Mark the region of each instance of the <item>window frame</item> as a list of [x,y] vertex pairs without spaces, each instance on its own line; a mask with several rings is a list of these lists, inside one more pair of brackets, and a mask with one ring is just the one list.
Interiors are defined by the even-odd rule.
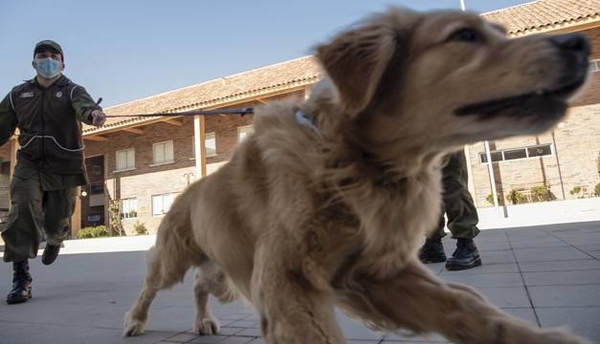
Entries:
[[[179,193],[175,193],[171,192],[173,193],[169,193],[155,194],[151,195],[151,205],[152,217],[156,217],[163,216],[169,211],[174,201],[178,194]],[[160,212],[156,211],[159,210],[155,208],[155,199],[160,196],[161,207]],[[168,196],[170,198],[169,203],[167,208],[165,210],[165,200]]]
[[[542,144],[522,147],[510,148],[499,150],[489,151],[492,158],[492,163],[508,162],[512,161],[516,161],[539,158],[542,157],[552,156],[555,154],[553,144],[549,143],[545,144]],[[524,157],[514,158],[506,158],[506,153],[518,152],[519,151],[523,151],[525,155]],[[549,149],[549,154],[530,155],[530,150],[540,148],[544,150]],[[486,152],[478,152],[480,164],[488,164]],[[501,157],[498,159],[497,157]]]
[[[137,218],[138,212],[138,206],[137,197],[130,197],[122,199],[121,200],[120,213],[119,215],[121,219],[128,219]],[[128,209],[126,213],[125,211],[126,207]],[[130,215],[129,214],[133,212],[133,213],[134,214]],[[130,209],[130,208],[134,208],[135,209]],[[134,204],[129,204],[132,203]]]
[[250,125],[246,125],[237,127],[237,137],[238,143],[243,141],[246,137],[254,132],[254,127],[251,123]]
[[[171,164],[175,162],[174,145],[174,140],[167,140],[165,141],[157,142],[152,144],[152,164],[149,166],[156,166],[168,164]],[[157,155],[156,151],[157,147],[163,145],[163,159],[165,160],[159,161],[157,159]],[[170,148],[170,160],[167,160],[168,156],[168,148]]]
[[[116,159],[115,164],[116,172],[132,170],[136,168],[135,165],[135,148],[127,148],[125,149],[117,150],[115,153],[115,157]],[[121,153],[125,153],[125,162],[126,166],[119,166],[119,154],[123,154]],[[129,157],[129,153],[131,153],[131,167],[129,164],[130,160]]]

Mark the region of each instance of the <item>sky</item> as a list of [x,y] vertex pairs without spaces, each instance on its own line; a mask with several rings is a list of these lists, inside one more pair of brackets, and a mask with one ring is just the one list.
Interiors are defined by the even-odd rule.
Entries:
[[[312,47],[327,40],[340,30],[351,25],[370,13],[383,10],[390,6],[400,6],[422,11],[437,9],[461,9],[460,0],[260,0],[159,0],[0,0],[0,77],[0,97],[4,97],[12,87],[35,75],[31,62],[35,43],[41,40],[50,39],[57,41],[64,49],[65,65],[64,74],[76,83],[85,87],[94,99],[103,98],[102,106],[107,107],[155,95],[184,87],[312,54]],[[482,13],[533,1],[529,0],[464,0],[467,10]]]

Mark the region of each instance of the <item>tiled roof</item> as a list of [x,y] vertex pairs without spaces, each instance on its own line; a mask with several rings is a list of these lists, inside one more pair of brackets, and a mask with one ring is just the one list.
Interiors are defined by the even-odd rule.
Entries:
[[[232,104],[312,84],[320,78],[320,71],[312,55],[213,80],[150,97],[107,108],[105,112],[110,116],[164,112],[176,112],[197,109],[221,108]],[[482,14],[485,19],[505,25],[511,35],[526,34],[537,30],[554,29],[571,26],[587,22],[600,22],[600,0],[540,0]],[[98,128],[84,125],[84,135],[99,134],[124,126],[155,120],[157,118],[109,118],[103,128]]]
[[178,112],[199,109],[221,108],[233,103],[276,93],[282,91],[313,84],[320,78],[320,72],[317,64],[312,56],[304,57],[233,75],[213,80],[150,97],[103,109],[109,117],[103,127],[98,129],[91,126],[84,125],[84,134],[98,134],[125,125],[149,121],[157,118],[153,117],[137,118],[110,118],[111,116],[165,112]]
[[569,26],[579,22],[592,21],[600,21],[600,0],[539,0],[482,14],[482,16],[487,20],[499,23],[505,26],[511,35],[521,34],[525,34],[529,31],[534,31],[542,29],[549,29],[563,25]]

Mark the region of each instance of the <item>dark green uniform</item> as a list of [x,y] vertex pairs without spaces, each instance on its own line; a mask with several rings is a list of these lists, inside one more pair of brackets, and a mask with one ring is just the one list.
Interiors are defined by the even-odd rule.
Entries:
[[13,261],[20,261],[36,257],[42,231],[46,234],[47,242],[52,245],[59,245],[69,232],[69,220],[74,211],[77,186],[87,184],[87,177],[85,169],[81,128],[81,122],[92,124],[91,112],[99,107],[84,88],[72,82],[66,76],[62,76],[48,87],[44,89],[33,79],[15,87],[0,103],[0,146],[8,141],[18,127],[19,130],[17,160],[10,187],[11,205],[8,221],[2,234],[5,244],[4,260],[8,262]]
[[452,234],[452,238],[463,238],[472,239],[479,233],[479,229],[477,228],[478,218],[477,212],[471,195],[468,190],[468,175],[466,163],[466,158],[463,150],[450,154],[446,157],[448,160],[443,170],[442,182],[443,186],[443,211],[441,215],[438,227],[430,236],[430,238],[441,238],[446,235],[444,231],[445,223],[444,212],[448,219],[448,228]]

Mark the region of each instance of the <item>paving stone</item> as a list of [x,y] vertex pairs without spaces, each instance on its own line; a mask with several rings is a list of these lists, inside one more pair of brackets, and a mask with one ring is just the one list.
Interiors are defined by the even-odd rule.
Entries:
[[[566,325],[570,328],[571,332],[589,339],[594,343],[600,343],[600,307],[562,307],[560,308],[541,308],[537,310],[537,313],[541,323],[542,327],[558,327]],[[587,319],[592,321],[583,321]]]
[[[150,309],[150,315],[143,335],[129,338],[121,338],[123,317],[139,293],[146,271],[145,252],[113,252],[109,253],[83,253],[62,255],[53,266],[43,266],[38,258],[30,262],[33,279],[33,299],[23,304],[9,306],[0,302],[0,342],[10,344],[52,343],[97,344],[113,343],[120,344],[217,344],[265,344],[260,335],[260,318],[251,306],[241,301],[223,305],[211,298],[211,306],[223,329],[223,334],[215,336],[197,336],[191,332],[194,318],[194,313],[191,272],[186,275],[184,282],[167,291],[161,291]],[[600,315],[600,222],[515,228],[482,231],[476,240],[481,252],[484,265],[474,269],[459,271],[446,271],[443,263],[426,265],[430,270],[445,280],[472,286],[504,311],[531,323],[547,327],[569,324],[576,333],[589,338],[591,342],[600,343],[598,320]],[[375,332],[337,312],[341,328],[350,344],[415,343],[448,343],[443,337],[436,335],[429,337],[408,337]],[[0,264],[0,291],[10,289],[11,264]],[[451,254],[456,244],[455,240],[447,238],[443,240],[447,253]]]
[[533,304],[535,308],[550,307],[600,307],[600,285],[565,285],[561,286],[534,286],[528,288]]
[[525,289],[522,285],[518,287],[481,287],[477,288],[477,291],[484,295],[488,300],[498,307],[503,308],[523,308],[530,307],[531,305],[529,298]]
[[478,274],[459,274],[443,273],[439,276],[445,281],[466,284],[476,288],[481,287],[508,287],[521,286],[524,284],[520,273],[500,273]]
[[527,272],[523,273],[523,277],[527,286],[562,285],[577,285],[596,284],[600,284],[600,269],[596,270],[586,270],[564,271]]
[[514,249],[515,256],[519,262],[528,262],[551,261],[571,260],[584,259],[588,259],[589,256],[573,247],[555,247],[553,248],[541,248],[519,249]]
[[440,276],[451,275],[467,275],[484,274],[507,273],[519,273],[519,269],[516,263],[488,263],[484,262],[481,266],[471,269],[454,271],[450,271],[445,269],[441,271]]
[[571,246],[563,241],[556,238],[536,238],[538,239],[524,240],[513,240],[511,243],[512,249],[538,248],[546,248],[565,247],[569,247]]
[[480,249],[480,254],[483,264],[493,264],[512,263],[516,263],[515,257],[513,252],[509,250],[503,251],[481,251]]
[[589,270],[600,269],[600,261],[591,258],[589,259],[557,261],[531,262],[520,262],[519,265],[521,272],[533,272],[540,271],[538,272],[553,271],[564,271],[585,270]]

